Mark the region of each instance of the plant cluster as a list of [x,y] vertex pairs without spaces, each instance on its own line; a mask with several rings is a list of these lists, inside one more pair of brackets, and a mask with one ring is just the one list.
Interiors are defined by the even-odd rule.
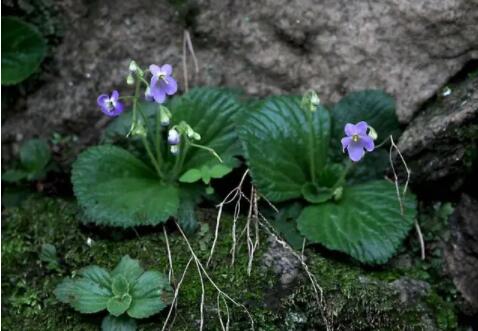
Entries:
[[136,330],[136,323],[134,319],[144,319],[161,311],[170,303],[172,296],[172,290],[166,276],[156,271],[145,271],[140,265],[138,260],[131,259],[127,254],[121,260],[117,266],[110,272],[100,266],[90,265],[80,270],[75,277],[66,279],[58,285],[54,292],[58,300],[71,306],[79,312],[88,314],[100,312],[106,309],[109,314],[102,320],[102,331],[109,331],[121,329],[131,331]]

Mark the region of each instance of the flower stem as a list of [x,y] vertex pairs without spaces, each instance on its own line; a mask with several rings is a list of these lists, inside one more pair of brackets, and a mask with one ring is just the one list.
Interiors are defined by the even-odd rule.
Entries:
[[205,150],[209,152],[215,157],[219,160],[220,163],[223,163],[223,160],[221,158],[214,149],[210,148],[206,146],[200,145],[190,142],[189,143],[190,147],[191,146]]
[[156,122],[155,135],[156,155],[158,162],[162,163],[161,144],[161,125],[160,116],[160,112],[159,110],[156,114]]
[[164,176],[158,163],[153,154],[151,150],[150,145],[146,136],[143,136],[142,139],[143,144],[151,161],[152,162],[155,169],[160,178],[164,178]]
[[187,152],[189,148],[189,144],[186,142],[185,142],[180,144],[184,146],[181,146],[180,149],[180,154],[177,158],[172,172],[174,174],[173,177],[174,178],[178,178],[179,176],[184,163]]
[[[164,176],[161,170],[157,161],[151,151],[151,149],[149,143],[147,139],[147,136],[143,136],[142,139],[143,144],[152,163],[159,177],[163,178]],[[133,122],[134,124],[136,120],[138,107],[137,107],[139,92],[140,94],[140,82],[138,79],[136,82],[135,90],[135,94],[133,100]],[[139,109],[144,121],[147,122],[146,118],[144,114],[141,109]]]
[[316,161],[315,157],[314,138],[313,119],[313,115],[311,111],[306,111],[307,123],[308,121],[309,129],[309,134],[308,132],[309,140],[308,142],[309,144],[310,168],[310,173],[312,182],[316,185]]
[[353,163],[349,160],[347,160],[346,163],[344,170],[334,186],[333,185],[333,189],[335,189],[343,185],[345,182],[346,177],[350,170],[353,166]]

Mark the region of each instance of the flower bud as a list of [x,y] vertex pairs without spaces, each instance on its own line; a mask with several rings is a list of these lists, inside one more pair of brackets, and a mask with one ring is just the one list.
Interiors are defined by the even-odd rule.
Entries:
[[368,127],[368,136],[374,140],[376,140],[378,137],[378,135],[376,131],[373,127],[369,126]]
[[132,60],[129,65],[129,71],[132,72],[136,72],[138,69],[138,67],[135,61],[133,60]]
[[160,115],[160,122],[161,126],[167,126],[170,124],[171,114],[169,110],[165,107],[161,105],[159,109]]
[[196,132],[194,132],[192,136],[192,140],[193,139],[198,141],[201,140],[201,136]]
[[301,106],[304,110],[312,112],[315,112],[320,103],[320,99],[314,90],[308,90],[304,95],[301,102]]
[[180,135],[176,129],[170,129],[168,133],[168,144],[173,145],[178,145],[180,142]]
[[179,153],[179,146],[177,145],[174,145],[170,146],[170,152],[174,155],[180,154]]
[[137,122],[132,123],[128,136],[130,135],[134,137],[135,136],[145,137],[147,134],[147,132],[142,122],[141,121],[137,121]]
[[133,78],[132,74],[129,74],[127,77],[126,81],[127,85],[133,85],[134,83],[134,76]]

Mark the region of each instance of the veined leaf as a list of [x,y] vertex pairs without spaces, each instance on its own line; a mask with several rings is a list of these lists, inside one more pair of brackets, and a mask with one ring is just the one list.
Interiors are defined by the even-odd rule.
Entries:
[[32,74],[40,65],[46,53],[46,43],[44,39],[34,26],[16,17],[1,17],[2,34],[1,38],[2,52],[1,56],[2,68],[1,81],[2,85],[16,84],[22,81]]
[[310,242],[322,244],[330,249],[344,252],[365,263],[384,263],[392,256],[413,225],[416,209],[414,196],[408,194],[403,201],[403,217],[394,185],[386,181],[381,180],[344,188],[342,198],[337,202],[329,201],[325,203],[305,208],[297,221],[299,230]]
[[101,145],[87,150],[81,154],[73,165],[72,178],[75,194],[80,204],[85,210],[87,216],[99,224],[125,227],[141,225],[158,224],[177,214],[179,203],[179,196],[177,187],[161,182],[152,169],[124,149],[109,145]]
[[166,277],[161,273],[154,271],[147,271],[140,276],[134,285],[131,291],[133,297],[133,301],[127,313],[130,317],[137,318],[145,318],[157,313],[163,309],[169,304],[172,297],[172,290]]
[[101,326],[101,330],[104,331],[136,331],[137,329],[137,325],[134,319],[130,318],[129,317],[124,315],[122,316],[116,317],[111,315],[107,315],[103,320]]
[[95,313],[105,309],[108,301],[112,295],[110,290],[91,280],[86,278],[80,278],[78,279],[65,279],[62,283],[58,285],[54,291],[55,295],[59,301],[70,304],[74,309],[82,313]]
[[[283,201],[295,198],[301,197],[303,185],[312,182],[312,177],[317,176],[323,171],[327,163],[330,128],[330,120],[328,111],[321,106],[314,112],[307,112],[300,107],[300,98],[288,96],[271,97],[259,110],[255,109],[247,112],[240,124],[239,133],[251,173],[254,182],[262,194],[272,201]],[[310,125],[307,119],[308,114],[313,119]],[[311,171],[313,163],[316,171]]]

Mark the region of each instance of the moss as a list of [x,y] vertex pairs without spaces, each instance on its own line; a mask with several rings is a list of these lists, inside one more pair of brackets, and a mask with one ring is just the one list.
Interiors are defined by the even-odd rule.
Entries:
[[[89,264],[95,264],[111,268],[126,254],[139,259],[147,269],[154,269],[167,273],[168,265],[163,233],[161,228],[140,228],[131,232],[80,225],[76,205],[72,202],[42,198],[28,201],[22,208],[5,210],[3,223],[2,258],[3,275],[2,280],[3,319],[2,330],[97,330],[104,314],[82,315],[55,300],[52,291],[62,278]],[[326,316],[336,330],[367,330],[371,329],[392,330],[423,330],[430,324],[452,328],[454,312],[441,304],[440,297],[433,292],[425,301],[415,305],[400,305],[397,293],[386,282],[356,265],[346,264],[311,253],[308,263],[324,290]],[[232,243],[229,231],[222,231],[216,252],[208,271],[216,284],[238,302],[245,305],[251,313],[257,330],[298,330],[323,329],[324,323],[307,279],[303,278],[287,289],[279,285],[279,277],[257,265],[260,257],[266,248],[266,243],[260,246],[251,276],[247,277],[247,259],[245,245],[240,246],[234,266],[230,266],[230,248]],[[195,265],[191,264],[180,293],[174,330],[197,330],[199,318],[200,282]],[[190,257],[185,241],[174,232],[169,235],[174,262],[175,276],[177,281]],[[205,330],[221,329],[217,318],[217,293],[210,284],[206,283]],[[40,246],[46,243],[54,244],[61,260],[61,271],[50,270],[39,258]],[[198,234],[189,238],[202,261],[206,261],[212,234],[207,232],[207,226]],[[249,329],[249,319],[242,309],[230,304],[231,316],[231,330]],[[161,326],[167,312],[163,312],[139,323],[140,330],[156,330]],[[200,218],[203,222],[215,219],[215,215],[205,211]],[[225,230],[231,221],[226,218],[222,226]],[[87,244],[88,237],[93,240],[91,247]],[[429,308],[439,303],[443,308]]]

